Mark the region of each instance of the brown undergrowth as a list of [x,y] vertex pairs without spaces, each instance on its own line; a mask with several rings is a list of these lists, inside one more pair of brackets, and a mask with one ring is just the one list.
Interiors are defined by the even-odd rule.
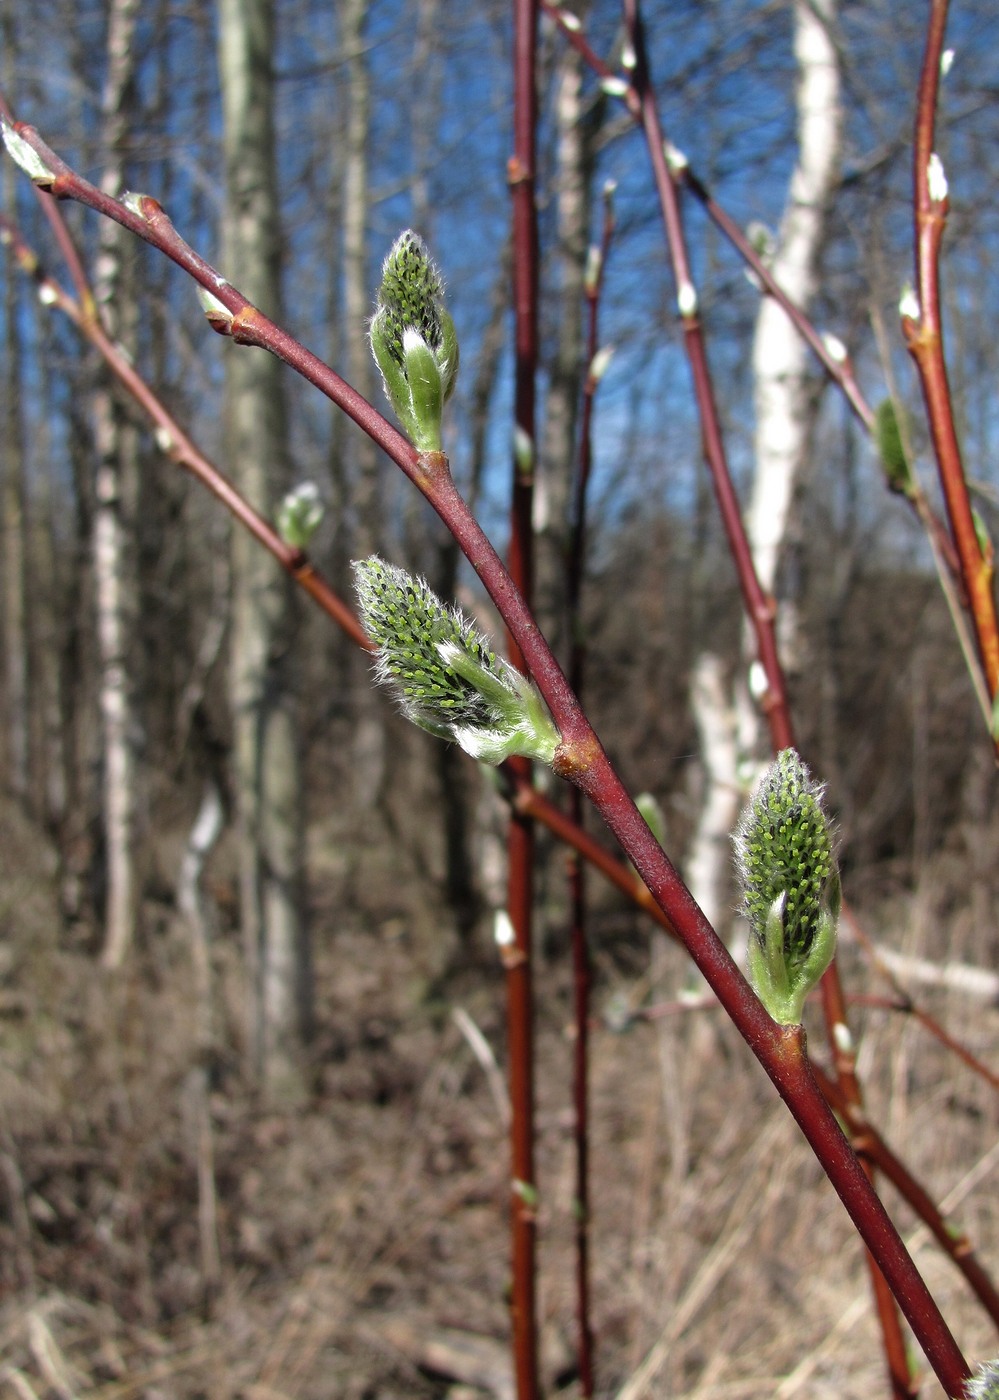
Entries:
[[[200,1056],[187,933],[168,901],[145,910],[146,937],[126,978],[113,983],[59,918],[55,859],[36,831],[4,808],[0,892],[0,1397],[169,1400],[358,1400],[510,1394],[506,1355],[506,1139],[500,1106],[459,1015],[465,1012],[502,1063],[502,976],[485,939],[465,951],[433,940],[443,916],[367,855],[365,868],[314,860],[317,1020],[310,1101],[288,1110],[263,1109],[246,1090],[239,1057],[238,939],[223,926],[214,946],[216,1025],[212,1051]],[[601,1396],[865,1398],[885,1391],[862,1258],[842,1211],[737,1035],[715,1010],[677,1010],[594,1034],[592,1258]],[[855,1020],[871,1116],[939,1199],[956,1192],[954,1219],[972,1236],[986,1265],[999,1270],[995,1095],[912,1023],[880,1008],[859,1009]],[[538,960],[539,1146],[542,1316],[546,1394],[574,1396],[568,967],[551,948]],[[996,965],[996,889],[967,836],[927,863],[917,889],[867,881],[869,928],[898,952]],[[597,1010],[663,1004],[691,983],[682,956],[609,895],[596,897]],[[996,1354],[999,1345],[952,1268],[924,1243],[917,1257],[971,1357]],[[999,1010],[965,994],[923,986],[917,994],[994,1067]],[[197,1112],[198,1084],[206,1083],[221,1273],[212,1280],[199,1215],[199,1171],[207,1151]],[[847,989],[880,990],[856,948],[844,949]]]

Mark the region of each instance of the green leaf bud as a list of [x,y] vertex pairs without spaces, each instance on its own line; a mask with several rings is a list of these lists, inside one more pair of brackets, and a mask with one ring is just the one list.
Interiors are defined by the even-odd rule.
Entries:
[[749,981],[772,1017],[781,1024],[799,1024],[806,997],[827,968],[834,954],[841,898],[838,869],[833,851],[830,824],[821,807],[823,787],[815,783],[795,750],[785,748],[768,768],[740,823],[735,840],[739,875],[744,894],[743,911],[750,925]]
[[456,609],[448,608],[422,580],[374,556],[352,564],[362,621],[376,649],[376,677],[395,691],[402,711],[413,722],[437,736],[453,740],[476,759],[495,766],[516,753],[550,763],[561,738],[535,685],[508,663],[495,656],[487,639]]
[[915,488],[904,446],[900,424],[893,401],[888,397],[877,406],[875,422],[875,439],[887,486],[892,492],[910,496]]
[[4,118],[0,118],[3,141],[8,153],[17,164],[35,183],[44,188],[51,185],[55,179],[55,174],[46,164],[39,152]]
[[324,508],[317,486],[310,480],[296,486],[283,497],[277,512],[277,529],[285,543],[294,548],[306,549],[323,518]]
[[376,310],[368,331],[373,356],[382,374],[386,394],[410,438],[421,451],[441,451],[441,420],[443,406],[454,389],[459,361],[458,343],[453,323],[443,304],[444,283],[421,238],[411,230],[405,230],[395,241],[383,265]]

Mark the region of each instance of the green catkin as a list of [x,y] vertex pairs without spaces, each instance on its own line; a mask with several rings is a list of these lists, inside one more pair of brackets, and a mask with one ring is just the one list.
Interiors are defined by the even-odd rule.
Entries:
[[441,451],[442,410],[456,382],[459,357],[458,343],[452,319],[444,307],[444,282],[422,239],[408,228],[396,239],[384,262],[375,313],[368,328],[371,351],[381,373],[386,394],[407,433],[420,451]]
[[763,778],[735,835],[738,866],[743,892],[743,909],[750,926],[749,972],[755,990],[776,1021],[798,1023],[806,997],[833,958],[840,901],[839,876],[832,845],[831,830],[821,804],[823,789],[813,779],[793,748],[782,750]]
[[393,689],[404,714],[413,722],[437,736],[452,739],[473,756],[493,765],[515,753],[551,762],[561,737],[533,683],[495,655],[486,638],[456,609],[448,608],[423,581],[374,556],[353,563],[356,592],[365,629],[376,648],[376,676]]

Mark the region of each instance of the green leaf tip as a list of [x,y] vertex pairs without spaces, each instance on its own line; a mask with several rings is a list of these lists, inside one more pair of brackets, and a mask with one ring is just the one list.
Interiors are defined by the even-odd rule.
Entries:
[[446,606],[423,580],[374,556],[352,564],[360,612],[366,630],[376,649],[375,676],[393,689],[404,714],[417,725],[442,738],[453,740],[474,758],[495,766],[516,753],[551,764],[561,737],[538,691],[526,677],[493,653],[490,644],[458,610]]
[[999,1400],[999,1360],[993,1360],[979,1366],[974,1376],[968,1379],[965,1388],[965,1394],[966,1400]]
[[841,898],[838,869],[833,850],[830,824],[822,808],[823,786],[814,782],[795,749],[783,749],[765,773],[741,821],[735,839],[738,869],[743,891],[743,911],[750,925],[748,965],[751,984],[772,1017],[781,1024],[799,1024],[806,997],[833,959]]
[[422,239],[409,228],[398,236],[384,261],[375,314],[368,329],[372,353],[381,373],[386,393],[405,430],[420,451],[441,451],[441,410],[454,389],[460,356],[453,322],[444,305],[444,282]]

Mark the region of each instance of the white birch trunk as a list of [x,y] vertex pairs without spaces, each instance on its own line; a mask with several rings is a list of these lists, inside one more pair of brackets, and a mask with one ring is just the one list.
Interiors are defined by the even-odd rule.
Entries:
[[[807,311],[817,290],[820,256],[825,238],[828,204],[839,173],[841,113],[839,59],[830,28],[836,17],[836,0],[797,0],[794,7],[799,152],[771,270],[777,283],[802,310]],[[813,417],[809,400],[809,350],[783,310],[770,297],[764,297],[758,314],[753,353],[756,419],[754,484],[747,514],[747,529],[760,582],[768,593],[775,589],[782,549],[788,532],[797,482],[805,465]]]
[[723,931],[731,912],[732,835],[743,796],[736,777],[738,770],[738,722],[720,658],[711,653],[702,653],[695,664],[691,688],[691,704],[698,731],[700,757],[704,775],[704,792],[696,834],[688,856],[685,873],[687,882],[712,926]]
[[[97,468],[93,547],[99,664],[99,705],[102,727],[103,797],[106,873],[105,928],[102,961],[110,970],[122,966],[132,942],[137,904],[135,860],[136,786],[135,736],[137,725],[128,660],[134,581],[130,564],[127,474],[129,456],[134,453],[134,433],[123,424],[106,381],[95,395],[94,416]],[[104,192],[120,195],[123,177],[121,152],[127,126],[125,102],[132,75],[133,36],[137,9],[136,0],[114,0],[108,16],[108,73],[101,106],[108,160],[100,182]],[[102,226],[100,251],[94,288],[99,310],[110,333],[123,335],[122,318],[115,302],[120,290],[121,229],[107,222]]]

